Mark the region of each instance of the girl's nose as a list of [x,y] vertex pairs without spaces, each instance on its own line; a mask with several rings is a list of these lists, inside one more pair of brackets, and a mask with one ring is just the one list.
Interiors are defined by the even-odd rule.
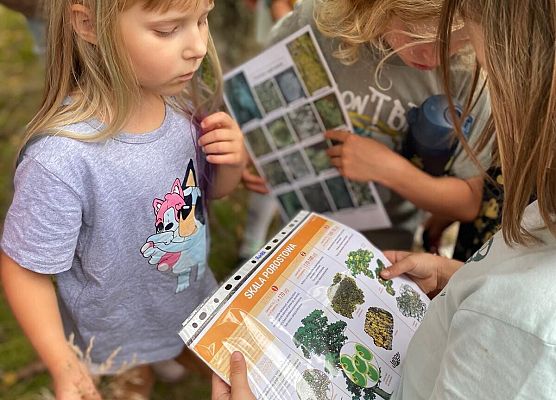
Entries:
[[186,59],[200,59],[206,56],[207,50],[207,35],[198,28],[192,28],[186,40],[185,46],[183,50],[183,57]]

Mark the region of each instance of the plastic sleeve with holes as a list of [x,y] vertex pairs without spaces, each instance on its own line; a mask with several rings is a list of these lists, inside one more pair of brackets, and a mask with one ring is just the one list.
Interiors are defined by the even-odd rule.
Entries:
[[[243,266],[202,306],[186,320],[180,335],[191,349],[224,380],[228,381],[230,356],[235,351],[242,351],[248,363],[250,384],[257,398],[266,399],[316,398],[336,393],[342,397],[363,395],[368,391],[379,394],[392,393],[400,378],[399,366],[412,336],[428,304],[428,299],[413,283],[403,278],[390,281],[378,280],[378,271],[389,263],[382,253],[355,230],[318,214],[305,212],[300,214],[256,255]],[[399,308],[396,295],[405,296],[413,314]]]

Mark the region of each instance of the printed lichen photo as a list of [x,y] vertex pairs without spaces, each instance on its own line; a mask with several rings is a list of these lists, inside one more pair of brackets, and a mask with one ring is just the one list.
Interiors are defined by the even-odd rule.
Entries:
[[345,275],[338,273],[334,276],[332,284],[327,290],[327,296],[335,312],[347,318],[352,319],[357,306],[363,304],[365,300],[363,292],[357,285],[355,279]]
[[350,185],[354,199],[358,206],[371,205],[377,204],[375,200],[371,190],[368,183],[350,182]]
[[419,321],[421,321],[423,318],[427,309],[426,304],[422,301],[418,292],[414,290],[411,286],[405,284],[400,287],[400,296],[396,298],[398,308],[404,316],[413,318]]
[[296,392],[299,400],[331,400],[333,397],[332,389],[333,387],[331,381],[326,373],[317,369],[306,369],[301,375],[296,384]]
[[264,111],[267,114],[283,106],[282,100],[274,82],[272,79],[270,79],[254,87],[255,92]]
[[262,129],[258,128],[254,130],[246,133],[245,136],[247,140],[249,146],[252,151],[256,157],[259,157],[272,152],[271,146],[266,138]]
[[277,196],[279,201],[281,204],[284,210],[290,219],[294,217],[297,213],[303,209],[303,206],[296,192],[292,191],[293,192],[288,192]]
[[332,164],[330,163],[330,159],[326,151],[328,148],[327,142],[323,141],[311,146],[305,148],[305,151],[314,169],[316,175],[320,174],[323,171],[333,168]]
[[301,325],[296,331],[293,336],[293,344],[302,351],[304,357],[310,360],[314,356],[323,356],[325,360],[325,371],[335,376],[338,372],[339,367],[340,350],[348,338],[345,334],[347,323],[343,321],[335,319],[330,320],[323,310],[315,309],[308,315],[301,320]]
[[290,68],[275,76],[276,81],[285,100],[289,104],[297,100],[305,97],[305,93],[300,81],[297,76],[293,67]]
[[311,104],[306,104],[300,107],[299,107],[288,113],[291,122],[300,140],[303,140],[314,136],[323,132],[324,131],[317,119],[313,111]]
[[271,136],[276,146],[276,148],[280,149],[296,143],[294,135],[290,130],[283,116],[271,122],[267,124],[267,129]]
[[345,125],[345,121],[343,116],[342,111],[335,94],[331,94],[327,96],[320,99],[315,102],[315,106],[322,120],[324,125],[327,130],[336,128],[340,126]]
[[[355,342],[349,342],[346,333],[347,322],[335,319],[331,322],[323,310],[316,309],[301,320],[301,324],[293,336],[293,344],[302,351],[304,357],[310,360],[314,356],[322,356],[325,361],[325,372],[330,376],[338,376],[341,372],[346,380],[347,389],[351,394],[350,399],[376,399],[377,395],[384,399],[390,399],[391,395],[379,387],[381,374],[375,355],[365,346]],[[356,347],[357,344],[362,347]]]
[[311,210],[320,213],[325,213],[333,211],[329,204],[324,191],[320,183],[316,183],[302,188],[301,191],[303,195]]
[[350,273],[355,277],[361,274],[365,275],[374,280],[374,275],[371,269],[370,264],[374,256],[372,251],[361,248],[356,250],[349,252],[345,261],[346,266]]
[[284,157],[285,164],[289,171],[291,176],[296,180],[300,180],[312,174],[311,168],[307,164],[306,159],[300,151],[297,151],[292,153],[285,156]]
[[382,285],[383,285],[387,293],[391,295],[391,296],[395,296],[396,293],[394,288],[393,287],[393,281],[391,280],[386,280],[382,278],[380,274],[381,272],[385,267],[384,263],[379,259],[377,259],[377,267],[375,268],[375,272],[378,282]]
[[259,119],[263,117],[257,105],[246,79],[244,73],[241,72],[225,81],[224,86],[226,97],[232,109],[234,115],[240,126],[254,119]]
[[274,187],[289,182],[288,178],[281,165],[279,161],[275,160],[264,165],[262,165],[263,172],[270,185]]
[[312,39],[308,32],[292,41],[287,46],[291,56],[301,76],[310,95],[312,95],[320,89],[331,86],[328,76]]
[[376,346],[387,350],[391,350],[392,346],[394,327],[394,319],[391,313],[381,308],[375,307],[370,307],[367,312],[365,321],[364,330],[373,340]]
[[[366,346],[360,343],[354,342],[347,342],[342,348],[340,354],[340,365],[346,377],[359,388],[371,388],[377,385],[380,380],[380,368],[377,363],[377,359],[371,350]],[[375,398],[375,396],[369,398]]]
[[343,177],[339,176],[325,181],[332,198],[338,210],[350,208],[353,208],[354,206],[353,202],[345,181]]

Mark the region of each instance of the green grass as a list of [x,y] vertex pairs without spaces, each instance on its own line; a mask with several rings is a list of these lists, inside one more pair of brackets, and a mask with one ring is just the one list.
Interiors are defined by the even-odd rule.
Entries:
[[[1,7],[0,9],[0,178],[0,228],[12,195],[12,178],[15,153],[26,123],[38,107],[41,98],[43,69],[32,50],[32,40],[27,31],[24,18]],[[36,360],[36,355],[14,319],[6,303],[0,297],[0,376],[0,399],[33,399],[40,390],[48,385],[49,377],[46,373],[35,374],[28,379],[9,382],[11,372],[20,370]]]
[[[39,106],[42,94],[43,67],[32,49],[33,43],[23,17],[0,6],[0,226],[1,230],[5,214],[11,200],[14,158],[26,124],[32,117]],[[37,356],[15,321],[7,304],[0,294],[0,400],[26,400],[41,398],[41,394],[50,389],[50,379],[47,373],[26,373],[24,378],[14,379],[14,373],[23,371],[37,361]],[[211,205],[210,223],[212,234],[211,250],[209,262],[219,280],[227,277],[236,266],[237,253],[242,235],[245,216],[245,191],[239,190],[226,199],[215,202]],[[185,399],[203,400],[210,398],[209,380],[198,374],[194,373],[179,385],[156,384],[152,400]],[[213,18],[217,30],[215,38],[229,36],[229,32],[217,34],[232,25],[243,31],[233,35],[246,38],[252,27],[250,20],[243,24],[238,24],[236,18],[246,18],[246,11],[236,8],[237,0],[219,2],[220,13]],[[228,67],[239,62],[254,51],[253,43],[249,39],[235,42],[239,44],[222,56],[223,65]],[[233,24],[226,22],[227,17],[235,20]]]

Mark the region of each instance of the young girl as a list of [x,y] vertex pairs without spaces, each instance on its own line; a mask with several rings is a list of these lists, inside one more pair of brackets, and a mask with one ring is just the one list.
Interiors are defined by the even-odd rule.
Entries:
[[[183,320],[217,285],[207,265],[208,236],[206,214],[207,199],[227,195],[239,181],[246,158],[240,129],[226,113],[210,113],[218,106],[220,81],[218,64],[206,19],[214,4],[212,0],[52,0],[50,4],[46,90],[42,108],[30,124],[16,172],[14,198],[5,220],[2,242],[2,279],[8,301],[24,330],[52,374],[57,398],[84,393],[94,398],[97,394],[85,366],[66,342],[70,334],[95,373],[113,373],[125,367],[173,359],[184,347],[177,334]],[[201,84],[201,72],[215,78],[212,87]],[[56,275],[57,297],[50,278]],[[210,63],[201,64],[206,55]]]
[[[463,16],[479,61],[487,73],[492,105],[494,125],[484,134],[496,136],[505,188],[502,229],[464,265],[460,262],[426,254],[390,253],[393,267],[381,272],[385,279],[407,272],[425,291],[444,289],[433,301],[409,346],[403,369],[401,384],[391,399],[554,399],[556,394],[556,293],[556,150],[556,5],[553,0],[445,0],[441,31],[443,42],[448,44],[453,17],[458,12]],[[213,380],[214,399],[247,399],[250,394],[246,389],[245,365],[241,357],[233,364],[232,393],[218,377]],[[529,204],[531,197],[539,200]],[[445,55],[442,62],[446,65],[448,61]]]
[[[275,40],[281,39],[308,24],[312,25],[318,42],[336,80],[356,134],[349,132],[331,132],[326,135],[338,144],[328,150],[331,161],[346,178],[358,182],[376,182],[380,184],[379,192],[392,222],[392,228],[364,233],[374,244],[382,248],[411,248],[414,233],[422,218],[419,208],[454,220],[472,220],[476,215],[480,206],[483,181],[480,170],[460,147],[446,170],[448,176],[437,177],[424,172],[402,155],[409,128],[406,115],[411,107],[419,106],[431,96],[444,93],[440,77],[435,36],[441,1],[419,0],[403,1],[381,0],[358,1],[354,0],[304,0],[275,27]],[[454,74],[454,98],[465,109],[474,77],[469,55],[455,55],[469,44],[465,33],[459,28],[451,41],[452,67]],[[469,136],[472,146],[490,116],[486,92],[472,98],[474,105],[469,112],[474,120]],[[244,180],[254,191],[265,191],[257,179],[244,173]],[[487,149],[479,158],[485,167],[490,162]]]

